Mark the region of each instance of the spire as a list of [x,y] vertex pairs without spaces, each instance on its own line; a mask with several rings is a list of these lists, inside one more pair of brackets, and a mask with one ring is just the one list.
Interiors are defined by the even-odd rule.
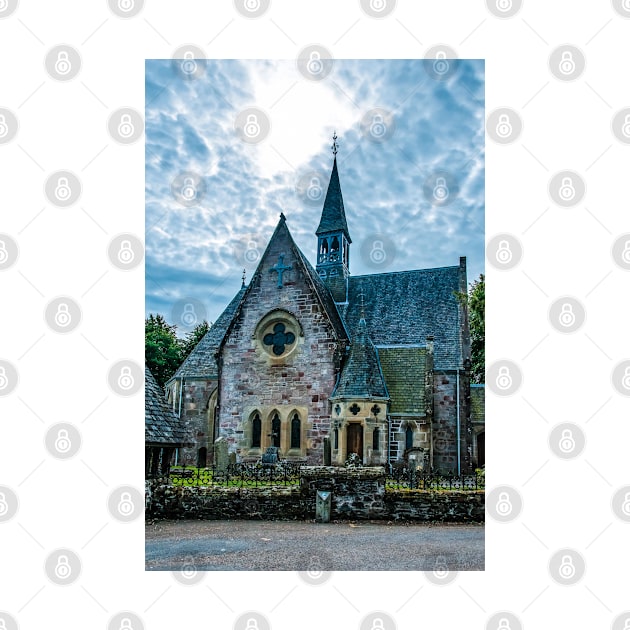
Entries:
[[338,383],[333,394],[333,398],[390,398],[383,376],[377,351],[368,335],[366,319],[362,316],[353,335],[348,356],[339,378]]
[[319,235],[334,232],[343,232],[348,242],[352,242],[350,237],[346,219],[342,195],[337,167],[336,156],[338,148],[336,132],[333,136],[333,143],[332,147],[334,159],[331,175],[319,225],[316,232],[317,237]]

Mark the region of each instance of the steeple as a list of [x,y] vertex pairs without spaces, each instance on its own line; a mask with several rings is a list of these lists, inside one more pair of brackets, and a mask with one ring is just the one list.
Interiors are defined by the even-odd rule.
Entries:
[[346,218],[337,165],[336,158],[338,148],[336,131],[333,136],[332,150],[333,154],[333,165],[319,225],[315,233],[318,238],[317,271],[319,275],[329,288],[336,302],[343,303],[347,301],[347,280],[349,275],[349,248],[351,241]]
[[337,139],[336,133],[333,136],[333,166],[327,192],[325,199],[319,226],[316,231],[317,236],[333,232],[343,232],[348,243],[352,243],[347,224],[336,159],[338,148],[336,141]]

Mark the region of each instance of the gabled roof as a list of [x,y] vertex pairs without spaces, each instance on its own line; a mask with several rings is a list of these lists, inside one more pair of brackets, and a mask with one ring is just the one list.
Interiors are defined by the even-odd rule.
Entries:
[[375,345],[425,344],[427,335],[434,335],[434,369],[455,369],[463,367],[460,363],[462,354],[460,333],[461,317],[460,307],[455,294],[460,290],[459,279],[460,268],[456,266],[361,276],[349,276],[348,303],[339,305],[340,312],[348,328],[352,330],[356,328],[361,315],[361,294],[363,294],[368,335]]
[[327,192],[325,199],[320,222],[316,232],[317,236],[328,233],[335,232],[344,232],[349,243],[352,242],[350,237],[346,219],[337,166],[335,157]]
[[389,399],[389,394],[383,376],[377,352],[367,333],[366,319],[361,318],[352,338],[348,355],[331,399],[351,398],[378,398]]
[[145,365],[145,443],[150,444],[176,447],[183,446],[189,446],[193,444],[180,420],[170,407],[165,399],[164,393],[148,368]]
[[[313,290],[322,308],[322,312],[326,314],[333,330],[335,337],[341,340],[350,338],[343,320],[340,315],[330,292],[294,241],[286,224],[286,217],[281,213],[279,221],[260,261],[250,283],[240,296],[239,300],[234,309],[219,345],[219,349],[227,337],[233,325],[237,320],[241,310],[246,301],[250,291],[255,287],[262,274],[265,270],[263,266],[267,263],[269,251],[277,239],[284,239],[293,253],[298,263],[302,265],[306,280]],[[232,307],[231,303],[226,311]]]
[[215,355],[247,288],[243,286],[216,321],[180,366],[172,378],[191,377],[216,377],[218,372]]

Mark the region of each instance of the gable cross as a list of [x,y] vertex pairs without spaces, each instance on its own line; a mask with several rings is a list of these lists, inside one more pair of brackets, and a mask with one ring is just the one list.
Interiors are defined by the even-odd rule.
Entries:
[[277,287],[282,289],[283,285],[283,274],[285,271],[292,270],[292,265],[284,266],[284,260],[285,254],[279,254],[277,264],[268,271],[272,272],[275,271],[278,275],[278,282]]

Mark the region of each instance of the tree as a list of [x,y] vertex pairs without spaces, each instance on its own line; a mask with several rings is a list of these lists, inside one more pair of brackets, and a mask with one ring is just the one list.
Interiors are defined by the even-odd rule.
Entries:
[[181,363],[181,342],[176,338],[176,325],[169,325],[162,315],[149,314],[145,322],[145,362],[162,389],[167,381],[175,372]]
[[145,361],[160,387],[164,388],[165,384],[174,374],[180,365],[210,328],[210,324],[205,320],[199,324],[182,339],[177,338],[177,327],[167,323],[162,315],[149,314],[145,321]]
[[467,294],[460,293],[456,296],[468,307],[471,347],[471,379],[473,383],[479,384],[484,382],[485,378],[485,278],[484,274],[480,274],[479,278],[471,283]]
[[181,357],[182,361],[186,358],[208,331],[210,328],[210,324],[205,320],[200,323],[191,331],[186,334],[186,336],[182,342],[182,350]]

